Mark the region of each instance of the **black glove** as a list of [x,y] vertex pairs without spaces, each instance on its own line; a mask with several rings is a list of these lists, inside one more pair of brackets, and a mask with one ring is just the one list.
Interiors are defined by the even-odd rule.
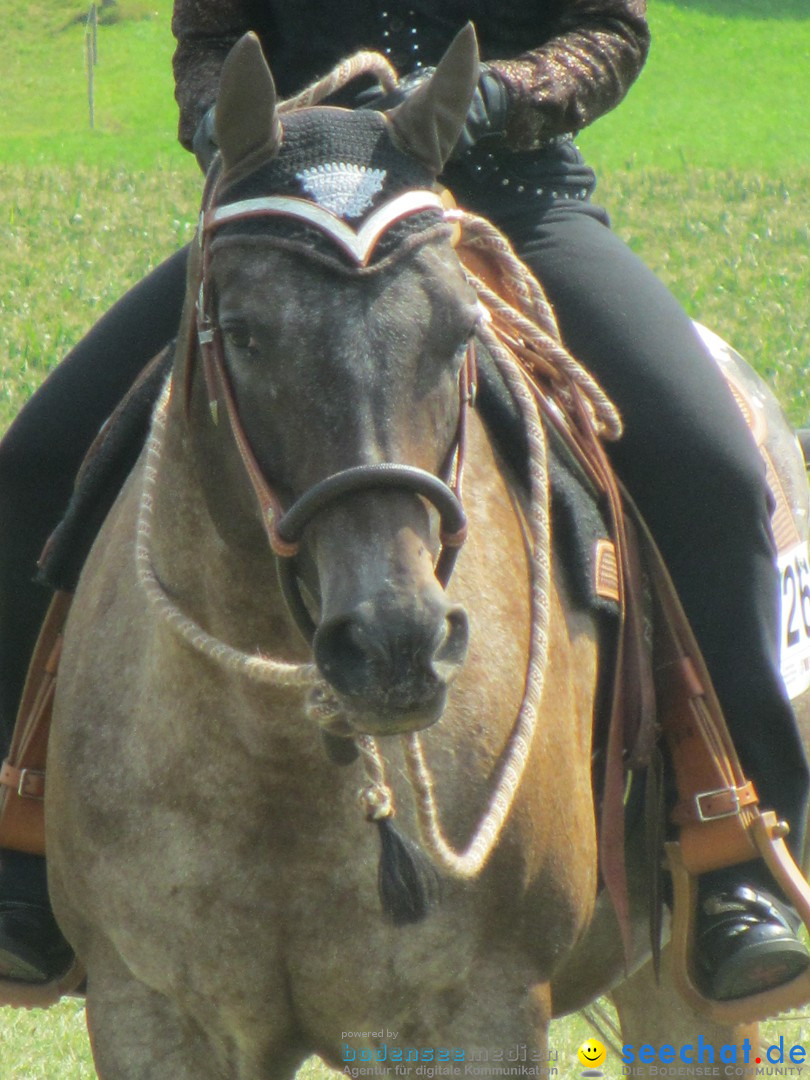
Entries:
[[[451,155],[451,160],[457,160],[480,142],[504,136],[509,103],[506,87],[501,78],[493,69],[483,65],[462,131]],[[393,90],[387,92],[378,86],[362,91],[354,101],[357,108],[387,111],[399,105],[432,75],[435,69],[431,67],[421,69],[403,78]]]
[[501,78],[496,72],[485,66],[482,70],[469,108],[465,122],[451,157],[458,159],[479,143],[504,137],[509,104],[507,89]]
[[197,127],[192,140],[192,150],[203,173],[207,174],[214,157],[219,148],[216,140],[215,121],[215,106],[211,106],[203,116]]

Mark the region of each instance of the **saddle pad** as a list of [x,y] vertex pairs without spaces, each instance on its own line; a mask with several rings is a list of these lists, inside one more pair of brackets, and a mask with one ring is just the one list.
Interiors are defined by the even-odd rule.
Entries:
[[[552,539],[555,557],[563,568],[566,587],[573,603],[581,609],[614,615],[619,611],[614,549],[597,494],[586,475],[555,431],[547,425],[552,526]],[[494,447],[525,493],[529,490],[528,453],[525,432],[519,411],[487,349],[478,343],[478,383],[476,405]]]
[[173,342],[150,362],[104,426],[89,450],[81,469],[65,515],[48,541],[39,562],[41,580],[55,590],[70,591],[74,590],[86,558],[104,521],[140,454],[149,428],[154,407],[170,370],[173,359],[174,347]]

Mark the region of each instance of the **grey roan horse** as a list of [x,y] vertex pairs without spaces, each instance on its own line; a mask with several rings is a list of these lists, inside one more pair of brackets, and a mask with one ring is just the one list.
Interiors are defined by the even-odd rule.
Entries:
[[[255,1080],[289,1076],[312,1053],[336,1067],[364,1052],[390,1068],[407,1047],[440,1062],[442,1048],[487,1048],[493,1064],[513,1047],[542,1063],[551,1013],[583,1005],[623,972],[611,915],[599,903],[590,749],[597,666],[594,616],[570,602],[558,572],[542,585],[544,682],[539,721],[525,748],[525,770],[480,873],[443,875],[440,899],[423,919],[383,910],[378,895],[379,836],[402,852],[377,802],[367,797],[367,823],[356,793],[394,791],[400,835],[420,836],[399,739],[383,741],[388,785],[364,780],[363,761],[379,768],[370,738],[431,729],[423,738],[443,831],[453,848],[464,848],[491,808],[532,670],[538,558],[527,506],[474,411],[467,416],[464,482],[468,537],[449,576],[464,520],[452,487],[467,396],[467,346],[481,315],[431,186],[458,136],[478,70],[472,32],[460,36],[425,89],[390,114],[315,107],[279,112],[271,78],[254,38],[244,38],[226,64],[216,113],[222,161],[193,257],[175,368],[148,447],[118,500],[84,570],[68,622],[49,761],[47,832],[52,895],[58,918],[87,971],[88,1016],[97,1070],[104,1080]],[[625,1000],[628,1024],[649,1012],[648,1038],[730,1037],[680,1012],[665,983],[659,991],[645,983]]]

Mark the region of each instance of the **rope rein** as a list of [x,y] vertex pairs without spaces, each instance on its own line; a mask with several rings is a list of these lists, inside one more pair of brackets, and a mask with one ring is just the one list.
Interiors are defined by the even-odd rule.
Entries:
[[[481,872],[498,842],[513,805],[531,753],[543,695],[548,660],[551,580],[551,551],[547,444],[539,406],[541,397],[564,413],[578,395],[599,434],[608,439],[618,438],[622,427],[617,411],[596,382],[564,348],[553,312],[538,281],[517,257],[507,239],[489,222],[460,210],[450,210],[446,216],[462,230],[458,248],[462,263],[484,309],[478,331],[518,406],[524,425],[529,451],[530,492],[527,513],[530,578],[530,629],[527,671],[522,703],[502,755],[497,781],[479,825],[461,853],[448,843],[440,823],[433,780],[418,733],[402,737],[408,780],[413,793],[422,843],[445,872],[454,877],[473,878]],[[248,654],[214,637],[179,609],[158,579],[151,561],[151,524],[171,386],[168,382],[156,408],[148,442],[136,531],[136,567],[139,582],[157,615],[191,648],[232,673],[263,684],[306,689],[305,713],[326,732],[353,739],[363,761],[367,782],[358,797],[367,820],[376,822],[395,815],[393,795],[387,780],[385,760],[373,736],[354,734],[349,715],[313,663],[287,663],[259,654]],[[387,90],[396,85],[397,75],[386,59],[376,53],[357,53],[311,87],[279,106],[284,111],[315,105],[360,74],[374,74]],[[494,291],[464,261],[464,253],[485,255],[487,268],[497,269],[505,297]]]
[[136,527],[135,558],[138,581],[156,612],[191,648],[234,674],[246,677],[254,681],[282,687],[311,686],[318,678],[316,666],[312,663],[301,664],[278,661],[260,654],[249,654],[234,648],[208,633],[195,621],[183,613],[170,597],[156,575],[151,558],[151,529],[154,506],[154,496],[166,427],[166,419],[171,387],[171,379],[166,384],[156,407],[147,444],[142,487]]
[[296,95],[280,103],[277,110],[282,113],[310,107],[318,104],[325,99],[343,88],[349,83],[360,76],[369,75],[376,77],[384,90],[388,93],[395,88],[399,80],[396,70],[382,54],[371,51],[360,51],[339,64],[323,77]]
[[545,682],[549,642],[549,602],[551,578],[547,456],[546,438],[534,401],[522,376],[488,327],[484,327],[481,333],[520,408],[529,444],[531,490],[528,510],[530,587],[530,628],[529,655],[523,699],[505,751],[498,781],[482,820],[463,853],[456,852],[446,843],[439,823],[432,782],[417,733],[405,738],[405,751],[410,781],[416,796],[416,806],[424,843],[443,868],[454,876],[466,878],[474,877],[481,871],[496,845],[510,812],[527,765],[538,719]]

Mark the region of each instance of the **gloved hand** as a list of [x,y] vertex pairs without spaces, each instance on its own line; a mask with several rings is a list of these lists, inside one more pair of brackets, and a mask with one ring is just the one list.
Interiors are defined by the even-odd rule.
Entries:
[[[509,103],[506,87],[498,74],[487,66],[483,64],[464,125],[451,155],[451,160],[457,160],[478,143],[504,136]],[[394,90],[386,92],[379,87],[373,87],[361,92],[354,101],[357,108],[387,111],[399,105],[431,76],[435,69],[431,67],[420,69],[402,79]]]
[[192,140],[192,150],[203,173],[206,175],[213,159],[219,148],[216,140],[215,121],[215,106],[211,106],[203,116],[198,125]]

